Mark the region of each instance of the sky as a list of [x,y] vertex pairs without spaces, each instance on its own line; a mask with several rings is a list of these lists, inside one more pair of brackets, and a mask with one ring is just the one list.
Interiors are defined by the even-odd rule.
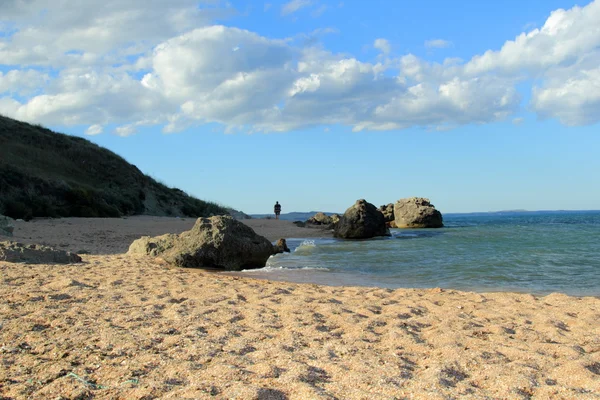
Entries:
[[57,131],[84,137],[119,154],[151,177],[195,196],[250,213],[270,213],[276,200],[282,204],[282,212],[317,211],[342,212],[361,197],[377,206],[412,196],[427,197],[443,213],[509,210],[600,209],[600,0],[579,2],[564,0],[507,0],[500,2],[465,0],[341,0],[252,1],[248,0],[103,0],[1,0],[0,5],[0,115],[43,125]]

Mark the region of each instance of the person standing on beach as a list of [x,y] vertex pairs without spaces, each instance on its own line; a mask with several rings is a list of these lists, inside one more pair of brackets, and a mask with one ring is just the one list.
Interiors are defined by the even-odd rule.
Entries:
[[277,219],[279,219],[279,216],[281,212],[281,205],[280,205],[277,200],[274,206],[274,211],[276,220]]

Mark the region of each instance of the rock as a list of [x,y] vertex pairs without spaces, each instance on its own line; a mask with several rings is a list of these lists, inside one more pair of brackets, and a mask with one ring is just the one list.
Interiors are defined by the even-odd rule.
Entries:
[[318,212],[312,217],[307,220],[306,224],[310,225],[314,225],[324,227],[328,229],[334,229],[337,224],[338,224],[340,220],[340,216],[337,214],[333,214],[329,216],[322,212]]
[[33,244],[27,245],[12,241],[0,242],[0,261],[31,264],[64,264],[79,263],[83,261],[77,254],[61,250],[56,250],[47,246]]
[[153,256],[157,256],[174,247],[176,242],[179,238],[179,235],[173,234],[167,234],[155,237],[144,236],[134,241],[130,246],[128,252],[130,254],[141,254]]
[[331,217],[328,216],[322,212],[317,212],[313,217],[309,218],[306,222],[307,224],[318,225],[329,225],[333,222],[332,221]]
[[13,236],[14,227],[13,222],[13,220],[9,217],[2,215],[0,215],[0,235],[11,237]]
[[377,236],[389,236],[389,231],[385,224],[384,216],[379,212],[375,206],[362,199],[357,201],[354,205],[347,209],[334,230],[334,236],[339,238],[352,239],[362,239],[371,238]]
[[388,223],[392,221],[394,221],[394,204],[392,203],[388,203],[390,204],[380,206],[378,209],[383,215],[385,219],[386,223]]
[[273,247],[273,254],[277,254],[285,252],[290,252],[290,250],[287,246],[286,239],[280,238]]
[[302,221],[295,221],[292,223],[298,227],[305,227],[306,225],[306,223]]
[[394,220],[392,221],[386,222],[386,226],[389,228],[397,228],[396,222]]
[[334,214],[330,216],[330,217],[334,226],[338,224],[341,218],[339,214]]
[[199,218],[192,229],[177,235],[169,234],[152,238],[144,237],[133,242],[129,249],[128,254],[145,254],[160,257],[170,264],[186,268],[216,268],[235,271],[253,268],[261,268],[265,266],[267,260],[274,252],[273,246],[269,240],[256,234],[251,228],[229,216],[215,216],[208,218]]
[[429,199],[423,198],[413,197],[398,200],[395,204],[394,207],[395,222],[398,228],[439,228],[443,227],[443,221],[442,214],[430,203]]

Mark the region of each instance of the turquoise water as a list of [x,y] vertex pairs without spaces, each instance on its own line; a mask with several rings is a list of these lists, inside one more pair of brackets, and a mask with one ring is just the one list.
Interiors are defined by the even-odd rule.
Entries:
[[392,288],[423,288],[436,287],[475,291],[512,291],[539,294],[558,292],[579,296],[589,295],[600,296],[600,211],[582,212],[510,213],[502,215],[444,215],[445,228],[432,230],[392,230],[392,237],[360,241],[348,241],[332,239],[287,239],[292,252],[271,257],[264,269],[242,272],[247,276],[296,282],[306,282],[330,285],[353,285]]

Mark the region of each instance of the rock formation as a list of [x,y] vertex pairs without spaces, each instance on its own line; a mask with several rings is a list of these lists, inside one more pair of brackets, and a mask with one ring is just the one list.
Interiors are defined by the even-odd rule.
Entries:
[[274,253],[275,249],[269,240],[257,234],[249,227],[229,216],[215,216],[207,218],[199,218],[192,229],[179,235],[169,234],[152,238],[144,237],[133,242],[129,249],[128,254],[145,254],[155,256],[159,256],[169,263],[180,267],[191,268],[217,268],[234,271],[264,267],[268,258]]
[[31,264],[64,264],[79,263],[83,260],[77,254],[61,250],[56,250],[47,246],[33,244],[27,245],[12,241],[0,242],[0,261]]
[[280,238],[273,247],[273,250],[274,254],[277,254],[285,252],[290,252],[290,250],[287,245],[286,240],[287,239]]
[[385,224],[383,214],[377,210],[375,206],[363,199],[357,200],[354,205],[348,208],[336,226],[334,232],[335,237],[347,239],[364,239],[379,236],[389,236],[389,231]]
[[394,213],[396,226],[399,228],[438,228],[443,227],[443,221],[442,214],[430,203],[429,199],[423,198],[413,197],[398,200],[394,206]]
[[388,203],[390,204],[380,206],[378,209],[383,215],[386,223],[387,228],[395,228],[397,227],[395,222],[394,211],[394,204],[392,203]]
[[328,216],[322,212],[317,212],[313,217],[309,218],[306,222],[307,224],[318,225],[330,225],[332,222],[332,218]]
[[3,215],[0,215],[0,235],[12,237],[13,235],[14,228],[12,219]]
[[340,215],[336,214],[332,214],[330,217],[331,219],[331,223],[332,223],[334,227],[338,224],[341,218]]

